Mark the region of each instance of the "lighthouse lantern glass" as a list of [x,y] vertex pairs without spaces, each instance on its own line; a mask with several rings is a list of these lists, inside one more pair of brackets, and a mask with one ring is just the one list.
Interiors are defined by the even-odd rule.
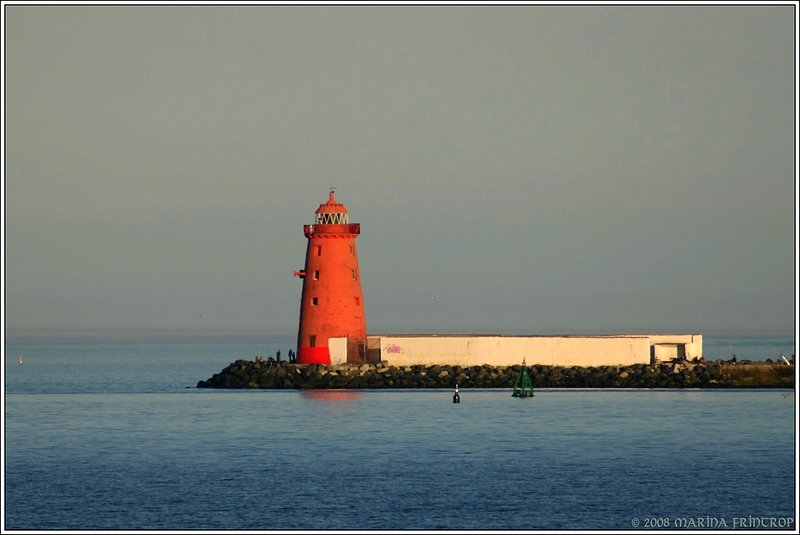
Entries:
[[348,224],[348,214],[343,212],[324,212],[315,214],[315,224]]

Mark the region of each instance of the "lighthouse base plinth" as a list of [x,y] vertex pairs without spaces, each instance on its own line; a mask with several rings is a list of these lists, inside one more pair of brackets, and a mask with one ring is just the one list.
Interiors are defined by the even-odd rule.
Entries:
[[331,361],[329,349],[328,347],[298,347],[297,363],[302,364],[319,364],[327,366],[331,365]]

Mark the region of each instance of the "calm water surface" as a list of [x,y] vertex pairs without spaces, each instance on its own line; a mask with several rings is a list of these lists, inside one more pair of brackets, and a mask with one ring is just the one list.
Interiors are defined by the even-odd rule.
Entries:
[[[291,339],[119,342],[28,342],[6,345],[5,404],[5,529],[42,529],[455,529],[460,530],[629,529],[648,518],[714,518],[755,517],[795,517],[795,393],[790,390],[581,390],[539,389],[533,399],[513,399],[507,390],[461,390],[461,404],[453,404],[450,390],[338,391],[229,391],[188,389],[234,360],[288,350]],[[16,364],[17,354],[25,354],[24,365]]]

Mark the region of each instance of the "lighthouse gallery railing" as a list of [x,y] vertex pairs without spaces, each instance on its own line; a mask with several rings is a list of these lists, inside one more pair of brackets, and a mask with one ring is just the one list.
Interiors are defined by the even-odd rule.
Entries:
[[337,235],[360,234],[360,224],[356,223],[354,224],[319,224],[303,225],[304,233],[306,237],[309,237],[316,234],[332,234]]

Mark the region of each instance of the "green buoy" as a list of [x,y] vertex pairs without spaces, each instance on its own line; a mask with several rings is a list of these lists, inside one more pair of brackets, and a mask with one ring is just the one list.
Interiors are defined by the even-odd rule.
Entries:
[[525,359],[523,359],[523,363],[518,376],[515,381],[513,388],[512,397],[518,397],[522,398],[534,396],[533,386],[532,381],[525,364]]

